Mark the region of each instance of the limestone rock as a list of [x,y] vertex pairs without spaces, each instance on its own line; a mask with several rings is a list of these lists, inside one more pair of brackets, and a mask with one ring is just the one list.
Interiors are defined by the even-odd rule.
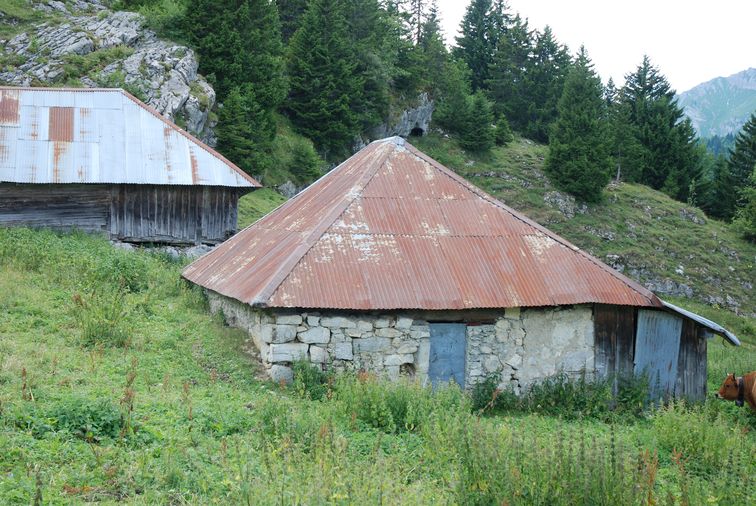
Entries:
[[394,328],[380,328],[375,331],[375,335],[379,337],[390,338],[394,338],[402,336],[403,332]]
[[391,339],[382,337],[373,337],[371,338],[367,338],[355,339],[353,342],[355,352],[379,352],[388,351],[391,347]]
[[283,365],[275,364],[270,367],[269,375],[272,381],[279,383],[283,382],[284,383],[289,384],[293,382],[293,371],[291,367]]
[[279,362],[293,362],[293,361],[307,358],[309,345],[302,343],[284,343],[282,344],[271,344],[268,353],[268,362],[274,363]]
[[328,343],[330,340],[331,334],[329,329],[324,327],[313,327],[306,331],[299,334],[298,337],[301,342],[311,344],[315,343],[322,344]]
[[413,322],[413,318],[399,317],[396,322],[395,327],[396,329],[405,330],[409,330],[412,326]]
[[299,315],[278,315],[276,318],[276,323],[280,325],[300,325],[302,322],[302,317]]
[[351,342],[341,342],[333,345],[333,355],[334,359],[341,360],[353,360],[353,348]]
[[272,343],[286,343],[292,341],[296,338],[297,332],[297,327],[293,325],[275,325],[274,332],[272,338]]
[[326,350],[317,346],[310,346],[309,352],[310,354],[310,360],[311,362],[320,364],[328,362],[328,355]]
[[356,328],[356,323],[352,320],[348,318],[342,317],[321,317],[320,324],[321,326],[331,328]]

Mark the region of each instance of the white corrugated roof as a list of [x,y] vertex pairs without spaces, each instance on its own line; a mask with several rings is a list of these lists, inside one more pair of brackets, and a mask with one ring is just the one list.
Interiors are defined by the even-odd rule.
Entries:
[[0,182],[29,183],[93,183],[220,186],[253,188],[261,185],[217,152],[164,118],[156,111],[121,89],[64,89],[0,87]]

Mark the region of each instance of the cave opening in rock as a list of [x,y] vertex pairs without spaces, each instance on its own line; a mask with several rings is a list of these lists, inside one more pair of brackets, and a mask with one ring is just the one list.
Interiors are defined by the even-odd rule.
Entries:
[[424,134],[424,130],[416,125],[410,132],[410,137],[422,137]]

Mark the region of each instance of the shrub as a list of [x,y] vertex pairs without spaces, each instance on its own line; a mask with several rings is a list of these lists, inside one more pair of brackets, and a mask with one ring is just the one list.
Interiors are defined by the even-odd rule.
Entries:
[[120,411],[117,405],[107,399],[98,399],[94,400],[77,396],[73,396],[54,403],[45,408],[29,403],[15,406],[3,416],[19,429],[28,431],[36,438],[41,438],[51,432],[61,431],[69,434],[74,437],[92,442],[98,442],[104,438],[115,438],[119,436],[122,426],[122,419]]
[[[661,408],[654,413],[652,421],[657,438],[661,447],[669,452],[678,451],[686,459],[688,468],[698,473],[715,474],[723,468],[727,468],[729,459],[742,453],[744,449],[742,442],[743,435],[747,430],[728,419],[711,404],[697,405],[690,405],[681,400]],[[749,455],[744,455],[744,461],[749,460]]]
[[93,346],[99,344],[118,347],[124,347],[129,341],[129,331],[127,323],[129,313],[123,290],[112,290],[100,289],[83,296],[77,293],[73,297],[73,313],[81,331],[81,343],[86,346]]
[[458,412],[469,411],[470,405],[468,397],[454,384],[433,389],[424,387],[419,382],[406,379],[399,381],[391,381],[362,373],[357,378],[353,375],[343,375],[338,377],[335,384],[335,396],[343,405],[346,411],[346,415],[371,427],[390,433],[405,431],[414,431],[427,422],[434,413],[440,411]]
[[499,389],[500,375],[495,372],[486,376],[484,380],[474,385],[470,395],[471,395],[472,408],[474,412],[483,413],[491,413],[503,411],[510,409],[517,409],[519,401],[516,395],[512,389]]
[[301,397],[308,398],[312,400],[321,400],[330,396],[331,388],[333,381],[333,374],[325,371],[305,360],[300,360],[293,363],[293,374],[294,378],[293,385],[295,390]]

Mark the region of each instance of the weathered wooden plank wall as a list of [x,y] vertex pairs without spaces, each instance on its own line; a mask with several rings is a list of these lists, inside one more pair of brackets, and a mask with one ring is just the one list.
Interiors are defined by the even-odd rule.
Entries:
[[678,371],[675,396],[679,398],[684,397],[690,400],[700,401],[704,399],[706,395],[707,373],[707,341],[702,328],[693,321],[685,320],[682,329],[680,343],[680,349],[678,357]]
[[637,308],[622,306],[601,305],[597,304],[594,308],[595,350],[595,363],[597,375],[601,377],[620,376],[625,376],[633,374]]
[[185,242],[189,243],[204,242],[215,243],[223,241],[235,233],[238,197],[238,191],[232,188],[212,187],[145,186],[122,185],[114,190],[111,211],[112,217],[110,229],[111,235],[125,241],[140,242]]
[[89,232],[106,232],[108,228],[110,193],[109,185],[90,185],[28,184],[0,183],[0,226],[17,226],[40,227],[62,230],[76,228]]
[[126,241],[182,244],[222,242],[235,233],[237,224],[238,190],[233,188],[141,185],[42,185],[1,183],[0,188],[0,225],[42,227],[58,229],[78,228],[90,232],[107,232],[111,238]]

